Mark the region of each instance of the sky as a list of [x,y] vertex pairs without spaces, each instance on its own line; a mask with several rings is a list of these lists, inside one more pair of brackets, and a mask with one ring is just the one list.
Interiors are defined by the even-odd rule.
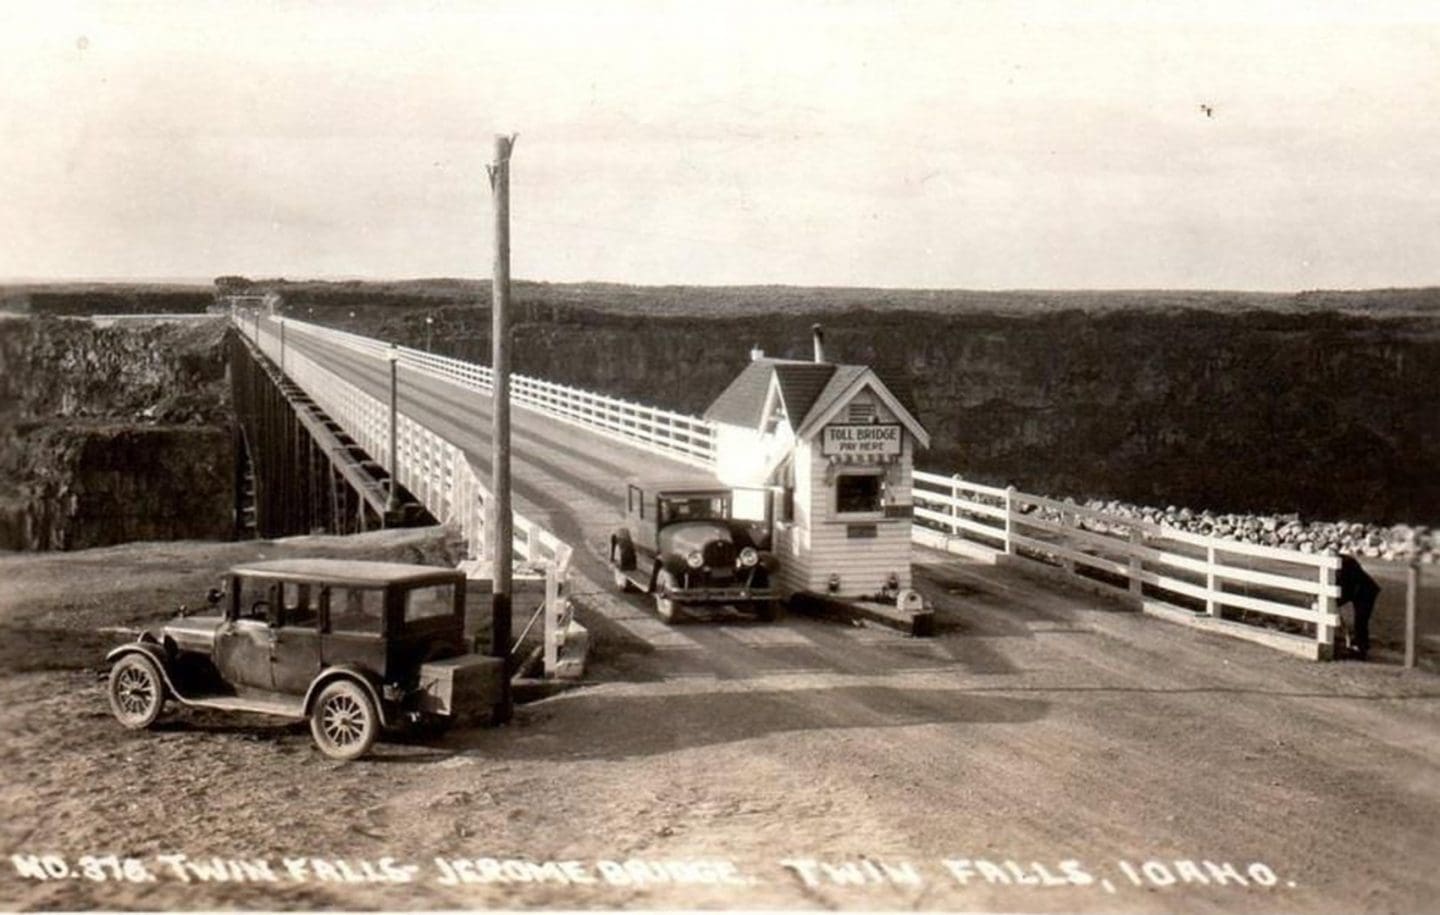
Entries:
[[0,278],[489,276],[493,208],[486,173],[497,133],[518,134],[512,165],[512,275],[523,279],[661,284],[774,284],[988,289],[1159,288],[1282,290],[1440,285],[1440,3],[1373,3],[867,2],[180,2],[74,3],[9,0],[0,14]]

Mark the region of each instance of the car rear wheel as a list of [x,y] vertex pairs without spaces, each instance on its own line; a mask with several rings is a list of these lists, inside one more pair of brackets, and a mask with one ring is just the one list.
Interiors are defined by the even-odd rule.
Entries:
[[164,683],[158,667],[151,659],[141,654],[132,653],[119,658],[112,668],[109,680],[109,701],[113,714],[124,727],[137,730],[150,727],[159,717],[163,709],[165,698]]
[[674,587],[674,577],[669,571],[662,569],[657,573],[654,591],[657,615],[667,623],[673,622],[675,617],[677,602],[668,596],[669,590]]
[[379,733],[379,719],[374,704],[364,689],[351,680],[338,680],[326,686],[316,701],[310,718],[312,735],[320,751],[333,759],[350,760],[362,756],[370,749]]

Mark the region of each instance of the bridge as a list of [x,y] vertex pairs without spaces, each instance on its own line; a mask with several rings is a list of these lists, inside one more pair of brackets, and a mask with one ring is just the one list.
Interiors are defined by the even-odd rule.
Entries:
[[[985,564],[1013,564],[1112,596],[1166,619],[1257,641],[1307,658],[1329,657],[1339,623],[1338,558],[1179,531],[1035,495],[917,471],[903,476],[902,510],[913,518],[909,534],[924,562],[955,553]],[[404,493],[435,520],[455,524],[465,537],[476,568],[485,568],[484,507],[490,470],[490,372],[478,365],[256,310],[235,312],[234,323],[287,395],[312,440],[302,459],[289,435],[282,459],[312,461],[324,453],[347,483],[357,523],[329,525],[342,530],[400,522],[389,488]],[[518,375],[512,380],[515,554],[532,571],[548,579],[547,667],[557,666],[567,584],[573,575],[592,606],[633,637],[655,648],[702,648],[709,640],[738,638],[762,645],[796,638],[789,629],[673,627],[661,623],[639,598],[607,593],[606,543],[621,518],[624,479],[633,475],[658,478],[718,469],[725,436],[717,423]],[[291,491],[277,497],[290,506],[315,496]],[[393,435],[389,399],[396,403]]]
[[[1185,540],[1180,532],[1136,527],[1065,502],[948,476],[914,475],[911,574],[940,624],[930,639],[794,613],[778,625],[730,620],[666,627],[640,595],[620,595],[608,583],[600,541],[620,512],[616,481],[638,468],[711,467],[717,437],[706,422],[525,380],[515,386],[533,405],[515,409],[517,548],[560,594],[564,577],[598,640],[587,684],[520,707],[512,728],[460,728],[433,742],[385,745],[383,758],[318,773],[331,790],[295,792],[296,772],[310,773],[308,739],[284,726],[269,729],[188,719],[154,740],[124,741],[91,725],[98,693],[89,672],[27,672],[10,677],[6,752],[19,781],[8,832],[18,853],[144,846],[160,834],[164,850],[364,856],[511,855],[530,861],[709,860],[733,862],[747,885],[617,886],[404,883],[362,897],[379,908],[573,905],[732,908],[1402,911],[1425,909],[1437,895],[1434,824],[1440,812],[1440,706],[1431,676],[1386,665],[1312,664],[1259,645],[1154,620],[1075,586],[1185,612],[1193,626],[1246,625],[1229,601],[1245,597],[1304,614],[1329,597],[1328,563],[1244,552],[1255,544]],[[258,455],[296,469],[294,479],[261,480],[263,525],[355,529],[435,518],[466,530],[471,549],[483,555],[488,404],[484,369],[288,321],[242,315],[233,370],[256,411],[285,411],[247,432]],[[274,885],[171,885],[147,889],[149,903],[277,905],[275,900],[354,907],[356,887],[308,883],[279,898]],[[68,577],[113,579],[118,562],[111,551],[46,558]],[[32,601],[13,557],[0,557],[0,574],[22,582],[14,598],[48,626],[56,603]],[[28,904],[64,903],[89,880],[23,887]],[[164,830],[126,810],[139,798],[183,812]],[[321,814],[278,825],[271,810],[308,803]],[[200,790],[238,774],[255,789],[241,794]],[[157,574],[174,577],[176,558],[145,546]],[[115,580],[145,605],[152,578]],[[392,370],[398,404],[393,462],[388,418]],[[110,620],[113,610],[86,599],[86,620]],[[913,868],[921,882],[870,880]],[[12,657],[36,644],[12,638]],[[1287,634],[1315,645],[1313,631]]]

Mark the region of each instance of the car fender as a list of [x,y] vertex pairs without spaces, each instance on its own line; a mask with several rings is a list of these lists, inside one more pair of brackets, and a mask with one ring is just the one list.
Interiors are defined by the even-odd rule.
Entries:
[[611,537],[611,561],[615,560],[618,550],[618,568],[624,571],[636,569],[636,551],[629,530],[621,528]]
[[159,643],[152,641],[135,641],[118,647],[107,653],[106,660],[112,664],[127,655],[136,654],[144,655],[154,663],[159,670],[167,691],[172,696],[179,697],[183,696],[174,688],[168,664],[169,660],[165,651]]
[[662,567],[678,578],[684,577],[689,568],[684,557],[674,553],[668,553],[661,558],[656,564],[657,570]]
[[367,692],[379,715],[382,726],[389,726],[384,703],[371,675],[362,668],[354,665],[343,664],[327,668],[314,678],[307,690],[304,700],[304,714],[308,718],[312,712],[314,704],[320,692],[330,683],[340,679],[352,680]]

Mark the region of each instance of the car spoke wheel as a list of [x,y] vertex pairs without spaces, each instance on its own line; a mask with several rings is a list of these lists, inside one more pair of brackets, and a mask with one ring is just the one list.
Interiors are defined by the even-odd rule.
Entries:
[[673,621],[675,617],[677,602],[668,596],[668,591],[674,587],[674,576],[668,571],[662,570],[657,574],[654,591],[657,615],[663,620],[668,623]]
[[348,760],[361,756],[368,751],[376,738],[379,730],[378,714],[369,696],[358,684],[349,680],[340,680],[330,684],[323,689],[312,710],[311,719],[312,736],[320,750],[329,757]]
[[109,680],[109,701],[113,714],[124,727],[131,729],[146,729],[158,719],[163,709],[165,694],[163,679],[155,662],[141,654],[128,654],[118,660],[112,668]]
[[620,567],[619,554],[617,553],[611,557],[611,567],[614,585],[620,592],[625,593],[632,590],[632,584],[629,578]]

